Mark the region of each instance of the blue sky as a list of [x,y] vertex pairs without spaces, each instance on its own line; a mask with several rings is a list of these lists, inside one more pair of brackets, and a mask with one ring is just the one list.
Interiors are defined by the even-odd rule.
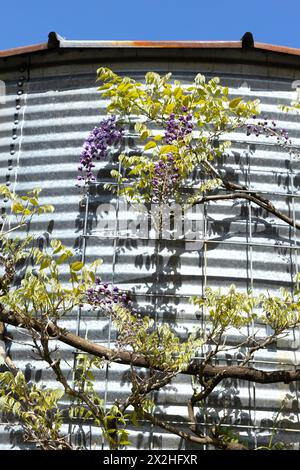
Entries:
[[164,40],[239,40],[245,31],[251,31],[257,41],[300,48],[300,0],[197,0],[84,0],[78,1],[50,0],[15,0],[9,2],[5,0],[0,5],[0,50],[47,41],[48,32],[55,30],[68,39],[91,39],[122,40],[127,39]]

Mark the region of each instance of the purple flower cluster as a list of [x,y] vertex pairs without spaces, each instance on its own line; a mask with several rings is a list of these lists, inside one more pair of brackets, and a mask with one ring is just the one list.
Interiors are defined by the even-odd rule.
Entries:
[[112,116],[100,122],[99,127],[95,127],[90,133],[84,144],[81,154],[78,170],[86,174],[83,176],[78,176],[77,180],[81,182],[96,181],[92,171],[95,166],[92,160],[100,160],[100,158],[106,158],[108,147],[116,144],[120,142],[123,136],[124,129],[118,126],[116,122],[116,117]]
[[183,114],[176,118],[174,113],[170,114],[167,126],[167,129],[165,133],[165,140],[167,144],[172,144],[174,140],[181,140],[187,135],[191,133],[193,129],[192,117],[192,113],[187,113],[188,109],[187,107],[183,106],[182,109]]
[[153,199],[152,199],[154,203],[161,202],[166,202],[167,200],[173,193],[179,178],[179,170],[176,164],[173,154],[169,153],[167,156],[166,160],[160,160],[156,162],[154,168],[155,176],[152,180],[152,185]]
[[96,307],[107,308],[107,309],[111,308],[113,304],[120,304],[125,307],[130,307],[132,304],[127,293],[122,292],[118,287],[101,281],[101,280],[98,276],[95,280],[95,287],[89,288],[86,292],[87,299],[87,303]]
[[[257,137],[261,135],[265,135],[267,137],[276,137],[277,143],[280,145],[291,145],[292,142],[289,138],[288,132],[284,129],[277,128],[276,122],[272,120],[271,125],[266,118],[262,121],[258,121],[254,124],[248,124],[246,133],[248,137],[253,134]],[[253,116],[253,119],[256,119],[256,116]]]

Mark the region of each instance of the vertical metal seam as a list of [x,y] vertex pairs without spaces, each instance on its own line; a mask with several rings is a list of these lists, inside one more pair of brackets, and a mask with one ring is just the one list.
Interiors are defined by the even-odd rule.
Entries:
[[[82,235],[81,239],[82,239],[81,257],[81,261],[84,265],[85,264],[86,256],[86,246],[88,237],[87,234],[87,226],[88,222],[89,206],[90,190],[89,185],[86,190],[85,198],[85,202],[84,221]],[[79,335],[80,331],[80,326],[82,310],[80,306],[78,309],[77,316],[76,334]]]
[[[207,212],[207,208],[208,204],[204,203],[204,248],[204,295],[206,298],[207,278],[207,243],[208,233],[207,235],[208,229]],[[205,398],[204,403],[205,408],[205,412],[203,414],[203,419],[205,424],[204,426],[204,431],[206,436],[207,434],[207,425],[208,421],[207,410],[207,398]],[[203,325],[205,333],[205,337],[206,335],[206,330],[207,324],[206,320],[207,316],[207,310],[206,306],[204,306],[204,310],[203,315],[204,313]],[[204,444],[202,449],[206,450],[208,449],[208,445]]]
[[[113,248],[112,271],[112,284],[114,284],[115,279],[116,257],[117,246],[119,240],[118,236],[119,232],[118,227],[119,223],[118,218],[119,214],[120,196],[120,189],[118,185],[117,192],[116,210],[115,217],[115,229],[113,244]],[[109,365],[107,362],[105,372],[104,399],[104,410],[107,411],[108,386],[109,376]],[[110,313],[108,321],[108,342],[107,344],[110,348],[111,342],[112,317]],[[118,170],[120,174],[122,169],[121,166],[121,162],[119,160]],[[104,440],[102,440],[102,449],[104,449]]]
[[[84,198],[79,202],[81,203],[85,200],[84,222],[82,230],[82,234],[81,238],[82,242],[81,249],[81,263],[85,264],[86,253],[87,233],[87,228],[89,205],[89,198],[90,190],[88,185]],[[76,372],[77,360],[77,355],[81,352],[77,349],[76,349],[73,356],[72,381],[73,387],[75,387]],[[77,336],[80,336],[80,331],[81,315],[82,309],[79,305],[77,312],[76,323],[76,332]],[[72,444],[72,422],[70,422],[69,427],[69,443]],[[76,400],[72,397],[70,399],[73,404]]]
[[[249,240],[248,251],[249,249],[250,267],[250,284],[252,295],[254,290],[253,267],[253,248],[252,241],[253,243],[252,234],[252,205],[251,201],[248,201],[248,220]],[[254,439],[255,447],[257,447],[257,417],[256,394],[256,385],[254,381],[252,385],[253,397],[253,415],[254,429],[253,427],[254,435]],[[247,179],[246,184],[250,189],[251,183],[251,175],[250,152],[250,146],[249,144],[246,151],[247,153],[247,162],[248,160],[247,169]],[[254,318],[251,323],[252,336],[254,336],[255,330],[255,323]]]
[[[293,164],[292,155],[290,152],[290,176],[292,195],[292,204],[293,222],[294,222],[293,226],[293,230],[294,246],[297,246],[296,216],[295,199],[294,171]],[[291,250],[290,253],[292,257],[292,263],[294,260],[295,268],[292,266],[292,274],[298,273],[298,254],[296,249],[293,254]],[[295,396],[297,404],[297,408],[299,409],[299,385],[296,380],[295,387]],[[297,366],[297,358],[296,349],[294,349],[293,357],[294,361],[294,368],[296,372]],[[294,329],[293,332],[294,341],[297,341],[296,333]],[[299,287],[299,283],[297,280],[296,286],[297,290]],[[295,290],[293,282],[293,290],[292,294],[294,298],[294,292]],[[297,413],[298,419],[299,423],[299,413]],[[298,326],[298,333],[300,329]],[[298,347],[299,350],[299,344]]]

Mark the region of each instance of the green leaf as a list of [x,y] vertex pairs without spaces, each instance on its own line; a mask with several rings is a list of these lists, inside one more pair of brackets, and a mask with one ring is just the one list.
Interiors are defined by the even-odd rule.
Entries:
[[148,130],[144,130],[141,134],[140,136],[140,140],[144,140],[148,138],[150,136],[150,132]]
[[171,152],[176,152],[177,148],[175,145],[165,145],[161,147],[160,152],[161,154],[165,154]]
[[172,113],[175,107],[175,103],[172,102],[172,103],[167,104],[165,108],[165,112],[168,114]]
[[185,96],[182,100],[182,104],[185,106],[189,107],[191,100],[190,96]]
[[33,213],[30,211],[31,210],[27,208],[22,211],[23,215],[28,216],[26,215],[30,215]]
[[199,73],[200,74],[197,74],[194,80],[194,81],[197,85],[204,84],[205,82],[205,76]]
[[136,426],[138,425],[138,415],[136,411],[134,410],[131,415],[131,420],[133,425]]
[[137,132],[140,132],[141,130],[144,126],[144,124],[140,122],[136,122],[134,127]]
[[70,258],[70,255],[66,254],[68,253],[64,253],[57,259],[56,264],[59,265],[61,264]]
[[73,262],[70,266],[71,271],[77,271],[81,270],[84,265],[81,261],[75,261],[77,262]]
[[12,211],[15,213],[22,213],[24,209],[24,208],[21,204],[14,202],[12,205]]
[[49,267],[51,263],[51,258],[44,258],[40,266],[40,270],[41,270],[45,269]]
[[113,178],[118,180],[122,179],[122,175],[118,172],[120,171],[115,170],[111,170],[111,172],[110,173]]
[[55,209],[53,205],[49,204],[41,206],[46,214],[48,211],[49,213],[53,213]]
[[127,446],[125,445],[130,445],[130,441],[126,440],[121,440],[120,443],[120,445]]
[[237,97],[239,98],[234,98],[234,99],[230,101],[229,106],[232,109],[237,107],[242,100],[242,97]]
[[157,146],[156,142],[152,141],[150,141],[144,146],[144,150],[147,150],[153,148]]
[[31,194],[36,198],[37,198],[41,191],[42,191],[41,188],[35,188],[35,189],[31,191],[32,192],[28,194]]
[[40,205],[39,204],[36,198],[30,198],[29,200],[32,205],[36,206]]
[[51,246],[53,250],[53,254],[57,254],[63,247],[62,242],[59,240],[52,240],[51,242]]
[[[116,429],[112,428],[111,428],[107,430],[106,429],[106,433],[109,434],[107,435],[114,434],[116,433]],[[114,417],[110,418],[108,419],[114,419]]]

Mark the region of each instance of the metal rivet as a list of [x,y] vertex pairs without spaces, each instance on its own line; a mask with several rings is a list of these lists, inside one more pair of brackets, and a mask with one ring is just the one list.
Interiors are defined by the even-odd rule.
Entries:
[[12,134],[14,135],[12,136],[13,140],[17,139],[17,135],[16,134]]
[[23,90],[18,90],[17,94],[20,95],[22,95],[23,94]]
[[9,164],[8,169],[10,172],[13,168],[13,166],[11,165],[10,166]]
[[10,180],[9,182],[8,180],[6,183],[6,186],[10,186],[11,184]]
[[18,83],[18,85],[19,87],[23,86],[24,83],[21,79]]
[[18,111],[21,107],[21,105],[19,104],[18,105],[17,103],[16,108]]

